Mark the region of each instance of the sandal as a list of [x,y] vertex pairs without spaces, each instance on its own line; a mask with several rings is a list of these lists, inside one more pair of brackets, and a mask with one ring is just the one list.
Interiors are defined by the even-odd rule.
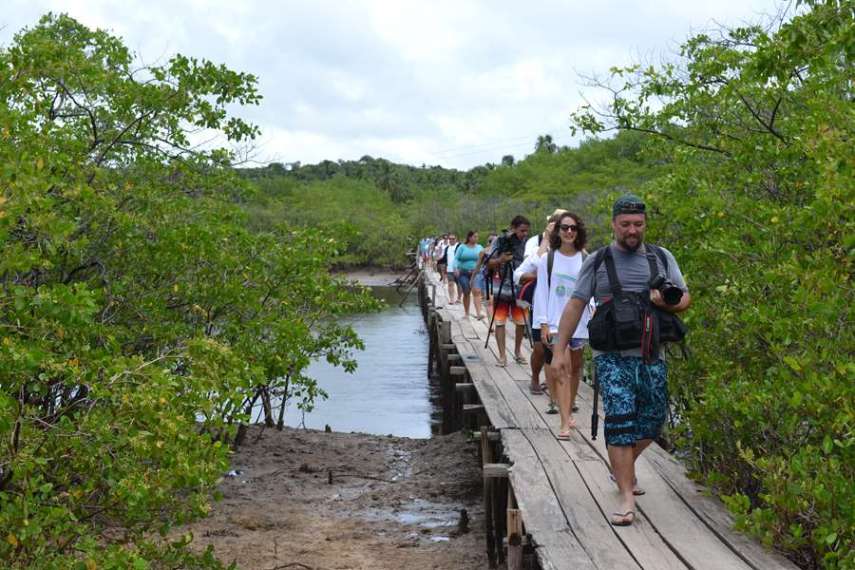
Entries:
[[547,414],[557,414],[558,412],[557,407],[556,407],[554,402],[550,400],[547,410],[544,412]]
[[613,517],[610,521],[611,525],[616,526],[630,526],[634,521],[635,514],[633,510],[630,510],[624,513],[616,512],[612,513]]
[[529,388],[530,394],[535,395],[541,395],[543,394],[543,390],[540,385],[534,386],[536,385],[530,385]]
[[524,357],[519,355],[515,355],[514,357],[514,361],[519,364],[523,365],[527,363],[527,362]]
[[501,368],[503,368],[507,367],[507,362],[505,361],[500,360],[494,365]]

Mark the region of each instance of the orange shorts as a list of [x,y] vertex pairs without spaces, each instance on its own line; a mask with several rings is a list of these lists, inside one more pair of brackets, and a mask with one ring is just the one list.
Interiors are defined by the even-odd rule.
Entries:
[[494,314],[494,322],[497,326],[505,324],[510,313],[512,321],[517,325],[525,325],[526,311],[514,304],[498,302],[494,305],[495,316]]

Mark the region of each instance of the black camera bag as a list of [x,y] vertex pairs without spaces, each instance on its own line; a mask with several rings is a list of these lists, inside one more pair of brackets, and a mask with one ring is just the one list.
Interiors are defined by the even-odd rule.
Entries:
[[[607,272],[613,297],[601,304],[588,324],[590,345],[596,350],[605,351],[627,350],[641,347],[644,330],[644,316],[651,311],[655,316],[655,343],[657,347],[662,342],[683,342],[688,329],[676,315],[659,309],[651,304],[645,294],[633,293],[624,293],[618,279],[610,246],[606,246],[596,253],[594,273],[605,259]],[[648,251],[647,259],[650,265],[651,276],[658,274],[659,270],[655,260],[658,255],[667,269],[667,258],[661,249],[651,244],[646,244]]]

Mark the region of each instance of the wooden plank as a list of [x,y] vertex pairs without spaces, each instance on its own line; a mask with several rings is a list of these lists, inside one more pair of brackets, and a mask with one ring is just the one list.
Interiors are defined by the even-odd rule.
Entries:
[[[485,368],[507,403],[515,419],[515,425],[520,428],[541,429],[549,429],[541,416],[510,377],[506,373],[504,368],[493,366],[486,366]],[[489,358],[489,354],[480,344],[473,347],[482,360]]]
[[[707,527],[658,474],[651,468],[644,454],[636,462],[636,474],[640,486],[645,489],[646,494],[636,499],[636,508],[663,539],[675,554],[690,567],[703,568],[720,568],[745,570],[751,568]],[[581,431],[581,435],[603,460],[607,461],[606,445],[602,436],[594,441],[590,440],[590,432]]]
[[470,320],[464,318],[464,319],[458,321],[461,331],[465,338],[470,339],[475,339],[479,338],[478,334],[475,330]]
[[[625,529],[618,531],[608,522],[614,497],[609,497],[605,507],[595,500],[572,460],[552,434],[543,430],[531,431],[523,430],[522,434],[530,443],[558,499],[570,527],[594,563],[600,568],[642,568],[634,558],[635,550],[631,554],[623,538]],[[668,556],[654,557],[656,564],[651,564],[648,568],[686,568],[682,565],[674,566]],[[655,554],[655,549],[666,547],[660,540],[650,544],[637,540],[632,542],[633,546],[645,549],[650,554]],[[640,535],[638,528],[629,528],[629,534]],[[587,445],[580,441],[576,445]]]
[[504,452],[513,463],[509,476],[527,531],[538,546],[537,552],[542,568],[568,569],[597,568],[569,526],[559,503],[530,443],[520,430],[502,430]]
[[[637,464],[637,475],[641,485],[650,495],[653,488],[661,488],[660,493],[667,493],[671,489],[671,499],[678,498],[682,505],[677,504],[679,514],[689,512],[708,529],[708,533],[730,549],[741,561],[744,567],[750,567],[759,570],[778,568],[796,570],[798,567],[778,553],[766,549],[760,544],[733,529],[732,518],[723,504],[718,500],[704,493],[702,488],[687,477],[685,473],[685,468],[678,460],[654,443],[644,453]],[[607,462],[607,453],[603,439],[601,422],[600,435],[596,443],[590,440],[590,430],[581,430],[581,437]],[[581,405],[585,407],[589,418],[593,394],[593,388],[581,382],[580,387]],[[675,545],[678,553],[684,548],[691,545],[679,540]],[[650,502],[644,495],[638,503],[647,506]],[[668,541],[677,540],[667,535]],[[602,409],[599,422],[603,421]],[[653,522],[654,526],[659,519],[654,518]]]
[[482,474],[484,478],[508,478],[510,465],[502,463],[485,463],[482,468]]
[[[558,442],[559,446],[572,458],[573,465],[579,476],[579,480],[575,480],[572,485],[583,485],[595,502],[604,520],[610,518],[611,514],[616,508],[619,499],[616,486],[609,480],[609,469],[606,463],[594,453],[579,434],[575,432],[569,441]],[[631,554],[636,563],[645,569],[684,569],[688,567],[670,549],[667,543],[645,517],[643,513],[639,512],[634,523],[630,526],[612,530],[623,545]],[[564,494],[560,491],[561,485],[571,484],[563,479],[556,487],[556,493],[565,505]]]
[[719,538],[735,550],[744,561],[757,570],[778,568],[792,570],[797,570],[797,566],[779,553],[765,548],[745,535],[734,530],[732,517],[720,501],[708,494],[704,488],[690,480],[686,475],[686,469],[679,461],[655,444],[645,451],[644,457],[657,473],[697,516],[703,520]]
[[516,426],[516,421],[511,410],[477,353],[472,347],[470,342],[457,342],[459,352],[463,358],[472,383],[475,384],[481,402],[485,407],[489,419],[494,428],[501,429]]

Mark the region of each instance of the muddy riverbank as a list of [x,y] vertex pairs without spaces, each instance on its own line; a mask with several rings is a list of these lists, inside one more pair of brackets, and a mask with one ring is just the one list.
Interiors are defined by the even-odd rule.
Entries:
[[221,483],[222,500],[214,504],[211,516],[188,527],[195,536],[194,544],[201,549],[213,544],[217,556],[224,562],[236,561],[240,568],[265,570],[280,567],[320,570],[345,569],[487,569],[481,500],[481,476],[478,468],[477,445],[460,433],[428,439],[417,439],[285,428],[283,432],[253,426],[246,443],[233,455],[232,470]]

